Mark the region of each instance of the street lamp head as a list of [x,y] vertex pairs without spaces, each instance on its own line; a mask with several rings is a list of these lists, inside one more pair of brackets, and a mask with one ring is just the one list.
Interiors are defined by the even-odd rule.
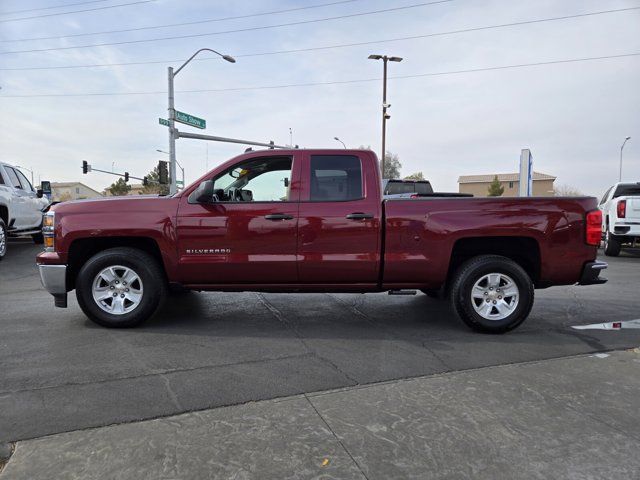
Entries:
[[231,63],[236,63],[236,59],[229,55],[222,55],[222,58],[227,61]]
[[625,139],[625,141],[627,141],[632,137],[629,136],[628,135]]
[[368,59],[377,60],[379,60],[383,58],[383,56],[382,55],[372,54],[368,56]]
[[400,62],[404,59],[401,57],[397,57],[393,56],[395,57],[389,57],[388,60],[394,62]]

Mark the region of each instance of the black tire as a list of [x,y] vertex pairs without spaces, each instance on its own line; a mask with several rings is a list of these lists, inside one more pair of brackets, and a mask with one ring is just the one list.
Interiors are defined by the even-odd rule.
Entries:
[[437,300],[443,299],[443,295],[441,289],[421,289],[422,293],[423,293],[430,298],[435,299],[439,299]]
[[[75,283],[77,300],[81,308],[88,318],[101,326],[113,328],[126,328],[138,326],[152,316],[159,308],[167,293],[167,285],[164,272],[157,260],[150,255],[139,249],[124,247],[110,249],[100,252],[89,259],[81,268]],[[143,285],[141,301],[132,311],[117,315],[109,313],[100,308],[93,297],[92,291],[94,279],[105,268],[118,265],[132,269],[139,277]]]
[[[494,255],[483,255],[471,259],[461,265],[455,274],[451,288],[451,300],[454,309],[462,321],[474,330],[485,333],[504,333],[517,327],[527,318],[533,305],[534,297],[534,288],[532,280],[522,267],[513,261],[505,257]],[[485,276],[492,273],[504,274],[517,285],[518,292],[517,303],[512,312],[502,319],[494,319],[486,318],[475,311],[472,290],[475,284]],[[504,296],[505,304],[507,298],[514,302],[513,297]],[[498,312],[498,309],[491,308],[489,313]],[[491,287],[490,295],[497,295]],[[482,305],[483,300],[479,301],[478,308]]]
[[7,250],[7,239],[8,241],[7,234],[7,228],[5,223],[3,219],[0,219],[0,261],[5,257]]
[[605,235],[604,252],[606,256],[610,256],[615,257],[619,256],[621,249],[621,242],[612,234],[607,230]]
[[44,243],[44,238],[42,233],[40,233],[32,235],[33,242],[38,245],[40,245]]

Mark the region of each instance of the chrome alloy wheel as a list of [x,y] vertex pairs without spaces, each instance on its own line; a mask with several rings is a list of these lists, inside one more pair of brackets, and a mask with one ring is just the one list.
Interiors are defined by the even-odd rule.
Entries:
[[4,228],[0,227],[0,257],[4,255],[6,252],[6,246],[7,242],[6,235]]
[[118,265],[114,265],[101,270],[94,279],[92,287],[92,296],[97,305],[104,311],[110,314],[117,315],[122,315],[130,312],[137,308],[141,302],[143,297],[143,286],[141,278],[135,271],[128,267]]
[[513,279],[506,275],[501,273],[491,273],[481,277],[474,285],[471,291],[471,298],[474,309],[479,315],[488,320],[502,320],[513,313],[518,304],[519,298],[519,289]]

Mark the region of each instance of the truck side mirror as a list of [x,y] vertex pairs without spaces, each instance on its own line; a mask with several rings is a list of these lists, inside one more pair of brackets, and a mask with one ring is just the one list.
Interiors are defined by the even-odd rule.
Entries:
[[36,194],[37,194],[37,198],[42,198],[44,194],[42,189],[37,189]]
[[189,203],[201,203],[206,204],[214,202],[214,184],[212,180],[207,180],[202,182],[192,193],[189,197]]

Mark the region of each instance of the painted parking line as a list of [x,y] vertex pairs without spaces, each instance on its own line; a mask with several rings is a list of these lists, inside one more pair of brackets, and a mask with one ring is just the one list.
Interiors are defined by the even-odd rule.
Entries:
[[640,329],[640,319],[634,319],[636,320],[620,321],[616,322],[600,323],[585,325],[572,326],[573,329],[582,330],[609,330],[632,329]]

